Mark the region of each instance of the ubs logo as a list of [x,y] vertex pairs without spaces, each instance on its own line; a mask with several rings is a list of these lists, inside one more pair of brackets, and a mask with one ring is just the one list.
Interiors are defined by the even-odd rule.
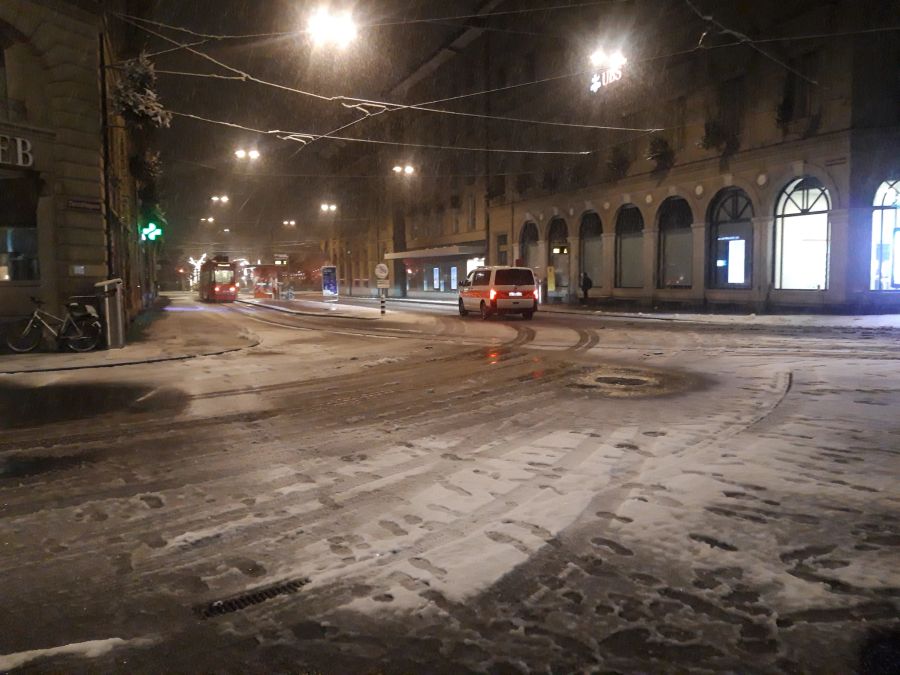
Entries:
[[31,141],[25,138],[0,135],[0,164],[4,164],[16,166],[24,168],[29,168],[33,166],[34,160]]

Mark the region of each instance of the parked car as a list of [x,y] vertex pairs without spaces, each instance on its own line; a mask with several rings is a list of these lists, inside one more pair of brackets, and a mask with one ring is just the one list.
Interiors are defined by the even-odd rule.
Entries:
[[466,316],[470,311],[479,313],[482,319],[486,319],[493,315],[520,314],[527,320],[531,320],[538,305],[538,289],[533,271],[526,267],[492,266],[473,269],[460,286],[458,292],[459,316]]

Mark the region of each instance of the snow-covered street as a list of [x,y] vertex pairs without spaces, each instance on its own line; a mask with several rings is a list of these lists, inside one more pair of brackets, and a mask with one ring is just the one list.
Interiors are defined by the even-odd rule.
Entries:
[[898,624],[900,593],[900,384],[900,330],[884,327],[767,321],[754,325],[541,313],[532,321],[462,319],[445,307],[401,306],[380,319],[374,307],[343,306],[341,316],[293,315],[244,304],[210,306],[175,295],[166,320],[243,347],[214,356],[113,367],[0,375],[0,574],[5,611],[0,619],[0,670],[120,672],[853,672],[864,640]]

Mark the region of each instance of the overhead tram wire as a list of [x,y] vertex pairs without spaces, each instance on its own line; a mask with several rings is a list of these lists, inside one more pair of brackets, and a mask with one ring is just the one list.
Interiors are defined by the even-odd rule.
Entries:
[[[367,143],[383,145],[464,152],[490,152],[512,154],[550,155],[569,156],[583,156],[591,154],[590,150],[578,151],[544,150],[538,149],[498,148],[452,146],[398,142],[375,139],[357,138],[342,136],[331,136],[332,139],[348,142]],[[281,130],[263,130],[225,121],[192,114],[169,110],[171,114],[176,116],[247,131],[266,136],[274,136],[280,140],[306,142],[306,139],[318,136],[304,132]]]
[[[567,10],[596,6],[626,3],[632,0],[592,0],[594,1],[564,5],[530,8],[473,14],[415,19],[407,19],[396,21],[377,22],[358,24],[358,28],[371,28],[388,27],[426,23],[435,23],[473,19],[491,18],[497,16]],[[120,18],[138,21],[161,28],[178,31],[189,35],[207,40],[226,40],[257,39],[301,35],[310,32],[305,30],[283,31],[263,33],[237,34],[232,35],[204,33],[186,27],[169,24],[126,13],[112,13]]]
[[[408,105],[342,96],[328,96],[295,88],[261,79],[192,48],[162,34],[142,26],[117,13],[111,14],[134,26],[170,43],[184,48],[188,51],[232,72],[234,76],[228,76],[212,73],[192,73],[181,71],[156,71],[162,74],[167,74],[227,80],[247,81],[327,101],[351,101],[356,105],[343,105],[366,112],[364,116],[324,134],[308,134],[305,145],[321,138],[338,138],[335,134],[368,118],[391,110],[414,109],[432,113],[464,116],[510,122],[533,123],[549,126],[571,127],[600,130],[653,132],[660,129],[640,129],[599,125],[576,124],[498,116],[490,116],[431,108],[415,105]],[[506,86],[488,90],[470,93],[428,102],[430,104],[487,94],[537,84],[574,77],[588,71],[575,73]],[[362,110],[358,106],[380,107],[385,109],[373,111]],[[343,138],[339,140],[353,140]]]
[[[818,87],[820,83],[756,45],[750,37],[743,33],[729,28],[717,20],[711,15],[704,15],[694,3],[690,0],[684,0],[688,7],[702,20],[707,23],[718,27],[722,34],[730,35],[738,40],[740,44],[746,44],[763,56],[777,64],[786,70],[798,76],[805,81]],[[701,36],[698,47],[702,45],[703,36]]]

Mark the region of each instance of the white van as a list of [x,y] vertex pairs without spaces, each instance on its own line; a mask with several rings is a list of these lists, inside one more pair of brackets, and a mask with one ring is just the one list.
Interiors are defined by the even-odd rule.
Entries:
[[538,290],[533,271],[526,267],[493,266],[476,268],[470,272],[458,289],[459,316],[465,316],[470,312],[478,312],[483,320],[493,315],[520,314],[529,321],[537,310],[538,300]]

